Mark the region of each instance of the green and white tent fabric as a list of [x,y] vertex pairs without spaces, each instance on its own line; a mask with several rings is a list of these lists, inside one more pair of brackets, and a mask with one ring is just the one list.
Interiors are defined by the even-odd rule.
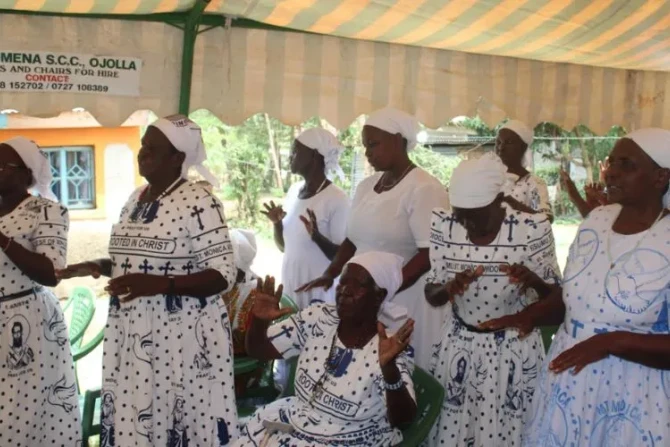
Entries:
[[[440,126],[456,115],[479,115],[492,125],[509,116],[531,123],[550,120],[568,129],[581,122],[600,134],[616,124],[632,129],[647,126],[670,127],[670,111],[665,98],[670,86],[670,3],[661,1],[585,0],[547,2],[466,0],[214,0],[206,3],[193,53],[189,110],[208,109],[225,122],[236,125],[255,113],[266,112],[288,124],[297,124],[318,114],[340,129],[349,125],[356,117],[388,104],[414,114],[428,127]],[[15,109],[26,115],[51,116],[78,106],[89,110],[103,125],[119,125],[137,110],[149,109],[162,116],[179,111],[184,32],[174,25],[189,18],[189,12],[202,0],[0,0],[0,52],[33,51],[73,52],[110,56],[136,57],[143,60],[140,98],[66,93],[0,93],[0,109]]]

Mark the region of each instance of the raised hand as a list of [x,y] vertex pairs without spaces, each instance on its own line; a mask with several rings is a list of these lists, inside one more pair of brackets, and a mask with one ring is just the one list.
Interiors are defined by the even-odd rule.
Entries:
[[306,229],[310,237],[314,238],[315,235],[319,234],[319,231],[316,216],[312,209],[306,209],[307,216],[301,215],[300,218]]
[[588,204],[595,207],[599,206],[603,206],[607,204],[607,197],[604,188],[603,184],[599,183],[593,183],[591,184],[585,185],[585,190],[586,200]]
[[408,319],[400,329],[392,336],[388,337],[386,333],[385,326],[380,322],[377,323],[377,327],[379,339],[379,361],[382,368],[394,360],[402,352],[409,346],[414,327],[414,320]]
[[455,278],[445,284],[445,287],[449,296],[453,298],[455,296],[461,296],[468,290],[470,285],[483,275],[484,271],[484,266],[478,266],[474,271],[471,269],[467,269],[455,275]]
[[325,274],[318,278],[305,284],[294,291],[297,293],[309,291],[318,288],[322,288],[327,291],[331,288],[334,282],[334,278]]
[[602,184],[606,183],[605,178],[606,172],[608,168],[609,164],[609,157],[606,157],[604,161],[599,161],[599,182]]
[[525,266],[520,264],[506,265],[504,264],[499,266],[500,271],[508,276],[510,283],[520,285],[520,290],[523,294],[529,288],[535,288],[542,285],[543,281],[540,277]]
[[55,275],[58,280],[61,280],[79,277],[86,277],[90,276],[97,279],[102,275],[101,268],[99,265],[93,262],[85,262],[67,266],[65,269],[56,270]]
[[281,205],[276,205],[272,200],[268,203],[263,204],[265,211],[261,210],[261,213],[265,215],[273,224],[277,224],[281,222],[286,215]]
[[560,181],[562,186],[567,192],[572,193],[578,192],[577,188],[574,182],[570,177],[568,173],[565,170],[561,169],[559,174],[560,176]]
[[274,277],[266,276],[264,281],[259,278],[257,284],[252,312],[253,317],[266,322],[271,322],[293,312],[291,308],[280,309],[279,304],[283,291],[283,286],[279,285],[275,290],[275,281]]

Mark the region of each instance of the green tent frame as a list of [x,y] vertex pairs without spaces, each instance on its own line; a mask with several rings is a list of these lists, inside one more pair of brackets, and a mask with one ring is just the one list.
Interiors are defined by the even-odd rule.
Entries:
[[306,33],[301,31],[269,25],[243,18],[231,18],[225,15],[211,14],[205,14],[205,9],[212,0],[196,0],[194,6],[189,10],[182,12],[147,14],[83,14],[27,11],[0,9],[0,14],[7,14],[52,17],[66,17],[84,19],[100,19],[145,22],[155,22],[164,23],[175,27],[183,31],[182,54],[178,113],[186,115],[190,112],[190,102],[192,79],[192,67],[197,36],[212,29],[229,25],[233,27],[284,31]]

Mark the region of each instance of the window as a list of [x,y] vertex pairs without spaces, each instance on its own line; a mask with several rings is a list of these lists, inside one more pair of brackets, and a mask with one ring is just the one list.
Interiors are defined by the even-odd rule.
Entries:
[[61,203],[71,209],[95,209],[94,152],[92,147],[60,147],[44,149],[50,163],[53,176],[51,187],[53,192],[59,199]]

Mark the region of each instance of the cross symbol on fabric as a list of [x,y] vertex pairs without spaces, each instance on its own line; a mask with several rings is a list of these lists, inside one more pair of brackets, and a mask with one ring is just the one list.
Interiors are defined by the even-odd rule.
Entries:
[[449,222],[449,238],[452,238],[452,231],[454,223],[457,222],[457,221],[454,215],[450,215],[444,219]]
[[190,275],[192,270],[194,269],[194,266],[192,262],[190,260],[186,265],[182,266],[182,270],[186,272],[187,275]]
[[199,227],[201,231],[205,228],[202,221],[201,216],[202,213],[204,213],[204,208],[199,207],[196,205],[192,206],[193,212],[191,213],[191,217],[196,217],[198,221]]
[[513,215],[508,216],[510,217],[505,218],[504,223],[505,224],[509,226],[508,240],[510,243],[513,239],[513,228],[520,223],[518,219]]
[[128,272],[132,267],[132,266],[129,262],[129,258],[127,257],[124,262],[125,263],[121,264],[121,268],[123,268],[123,273],[125,276]]
[[171,273],[170,272],[175,270],[175,267],[172,266],[170,261],[168,261],[164,266],[160,267],[159,266],[159,271],[165,272],[164,273],[164,275],[167,276]]
[[479,282],[480,281],[478,281],[475,286],[475,288],[474,288],[476,293],[479,294],[482,288]]
[[150,265],[147,259],[145,259],[141,265],[139,267],[140,271],[141,269],[145,275],[148,274],[149,271],[153,271],[154,269],[154,267]]
[[223,215],[221,211],[222,210],[222,206],[220,202],[218,201],[213,197],[212,196],[212,201],[211,208],[215,210],[216,210],[217,213],[219,217],[222,224],[225,223]]
[[282,330],[278,333],[272,337],[268,337],[269,340],[273,340],[283,336],[290,337],[290,336],[294,329],[294,327],[290,326],[282,326]]

